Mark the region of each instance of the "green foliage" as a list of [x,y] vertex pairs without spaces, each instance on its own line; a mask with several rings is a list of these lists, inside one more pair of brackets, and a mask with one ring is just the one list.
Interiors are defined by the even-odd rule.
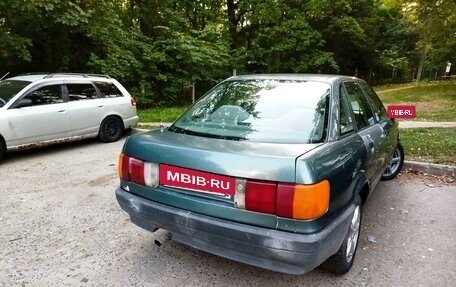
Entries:
[[366,68],[369,64],[363,65],[366,61],[365,56],[367,48],[367,39],[366,32],[362,26],[362,22],[369,14],[367,11],[373,8],[373,4],[368,1],[325,0],[311,0],[306,2],[303,8],[310,24],[315,29],[319,31],[325,44],[324,49],[333,53],[333,57],[338,69],[331,68],[323,70],[326,72],[340,72],[344,74],[356,74],[356,70]]
[[250,40],[250,46],[246,51],[249,68],[258,72],[314,72],[319,70],[326,66],[335,68],[336,64],[332,57],[332,53],[323,51],[324,42],[319,32],[310,26],[306,19],[299,10],[292,7],[289,2],[273,2],[263,2],[257,12],[251,20],[251,26],[255,27],[256,31],[256,37]]
[[456,128],[414,128],[412,129],[400,129],[400,138],[405,150],[405,156],[407,160],[423,161],[444,164],[456,165],[456,153],[453,152],[456,150]]
[[374,58],[373,67],[376,70],[378,81],[402,82],[411,80],[411,74],[410,65],[411,61],[417,57],[415,50],[415,44],[418,40],[418,36],[411,23],[408,19],[401,16],[401,10],[400,6],[393,6],[392,8],[382,7],[377,8],[375,15],[365,25],[368,31],[370,41],[369,45],[374,48],[374,52],[377,56]]
[[413,23],[414,27],[419,35],[419,40],[416,45],[421,55],[421,61],[428,59],[427,65],[433,67],[437,67],[442,75],[448,61],[456,64],[456,2],[453,0],[441,0],[437,1],[431,0],[403,0],[404,13]]
[[[181,91],[187,86],[196,83],[222,78],[226,75],[225,69],[229,59],[225,42],[217,35],[208,21],[203,19],[205,30],[199,30],[178,29],[185,26],[179,16],[181,12],[177,10],[171,10],[167,5],[159,6],[167,17],[163,17],[156,13],[152,14],[145,13],[159,7],[153,0],[144,4],[145,6],[136,7],[140,25],[140,30],[135,26],[129,28],[121,22],[111,23],[111,26],[99,27],[104,33],[100,33],[101,44],[105,43],[104,52],[102,56],[92,53],[89,64],[94,70],[109,74],[124,82],[138,102],[138,107],[162,106],[175,105],[190,100],[181,98]],[[175,21],[165,21],[165,19],[175,19]],[[168,4],[172,4],[172,0]]]
[[450,0],[433,1],[429,0],[320,0],[290,1],[262,0],[151,0],[147,1],[131,0],[120,1],[104,0],[2,0],[0,6],[0,75],[40,71],[58,71],[107,73],[122,82],[136,98],[140,107],[186,105],[190,103],[189,86],[195,84],[197,97],[235,69],[240,73],[279,72],[338,73],[360,76],[372,82],[409,81],[416,67],[421,47],[425,46],[428,57],[427,66],[439,72],[447,60],[456,63],[455,2]]

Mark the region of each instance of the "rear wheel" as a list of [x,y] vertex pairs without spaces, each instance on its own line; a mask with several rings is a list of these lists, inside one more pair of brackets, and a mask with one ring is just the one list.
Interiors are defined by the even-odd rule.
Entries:
[[1,161],[6,153],[6,145],[1,135],[0,136],[0,161]]
[[124,128],[123,123],[119,118],[112,116],[105,118],[102,122],[100,126],[99,135],[100,140],[104,142],[114,142],[118,140],[119,140],[123,133]]
[[337,253],[328,258],[321,266],[323,269],[332,273],[341,275],[347,273],[351,268],[353,264],[358,245],[359,237],[361,226],[361,199],[358,195],[355,201],[355,209],[352,216],[347,234],[342,244]]
[[404,160],[404,150],[401,144],[399,142],[392,158],[388,164],[381,178],[381,180],[390,180],[396,177],[399,172],[401,171]]

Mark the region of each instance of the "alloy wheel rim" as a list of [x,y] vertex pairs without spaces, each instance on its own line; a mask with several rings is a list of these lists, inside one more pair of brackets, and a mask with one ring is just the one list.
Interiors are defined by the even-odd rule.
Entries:
[[359,236],[360,228],[360,206],[356,206],[351,222],[349,230],[347,243],[346,254],[346,260],[347,262],[351,262],[355,253],[356,248]]
[[107,124],[106,129],[106,133],[110,138],[117,136],[118,130],[118,124],[114,122],[111,122]]
[[385,170],[384,175],[385,176],[390,176],[396,172],[399,167],[401,159],[401,154],[399,148],[397,148],[393,155],[393,157],[390,161]]

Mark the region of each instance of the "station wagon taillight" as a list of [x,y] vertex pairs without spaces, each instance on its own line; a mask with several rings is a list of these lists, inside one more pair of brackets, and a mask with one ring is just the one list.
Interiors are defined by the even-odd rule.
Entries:
[[131,99],[131,104],[132,106],[136,106],[136,102],[132,97]]

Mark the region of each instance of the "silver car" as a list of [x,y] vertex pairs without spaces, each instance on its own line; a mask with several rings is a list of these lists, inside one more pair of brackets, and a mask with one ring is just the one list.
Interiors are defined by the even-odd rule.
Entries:
[[79,74],[29,74],[21,75],[0,81],[0,160],[7,151],[30,148],[54,143],[70,141],[86,138],[97,137],[104,142],[110,142],[117,141],[122,135],[124,130],[132,127],[137,124],[138,120],[135,101],[128,92],[117,80],[105,75]]

